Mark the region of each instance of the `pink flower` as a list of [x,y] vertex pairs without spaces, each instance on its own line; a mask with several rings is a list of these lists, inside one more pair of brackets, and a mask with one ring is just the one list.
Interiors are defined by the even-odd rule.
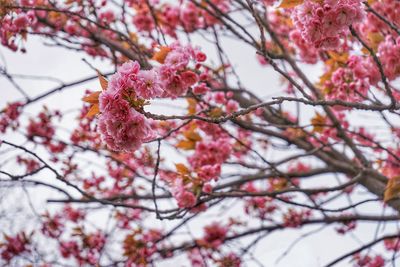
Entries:
[[172,46],[171,44],[172,51],[169,52],[165,60],[165,64],[172,68],[176,70],[182,70],[188,66],[193,50],[188,46],[181,46],[178,44],[173,44]]
[[136,95],[145,99],[155,98],[153,97],[161,96],[163,92],[163,89],[162,89],[157,71],[153,69],[149,70],[141,70],[138,74],[134,83],[134,87]]
[[164,87],[165,91],[164,97],[169,97],[173,98],[173,99],[178,97],[179,96],[183,95],[187,92],[188,88],[183,82],[181,76],[177,75],[175,75],[171,80],[164,83],[165,89]]
[[379,71],[376,64],[375,63],[371,57],[364,57],[352,55],[349,59],[347,65],[348,63],[349,68],[351,68],[353,72],[355,77],[359,79],[368,79],[369,83],[372,85],[376,85],[380,80],[381,79]]
[[210,225],[205,227],[204,230],[205,233],[203,239],[199,240],[198,242],[203,246],[216,249],[217,248],[223,243],[227,235],[228,229],[229,228],[225,226],[221,226],[221,225],[217,223],[214,223]]
[[187,159],[193,168],[193,169],[197,170],[199,177],[200,178],[205,181],[208,181],[212,179],[216,179],[220,174],[221,170],[220,164],[224,163],[229,157],[232,149],[231,145],[227,139],[222,138],[215,141],[211,141],[207,142],[203,141],[197,143],[195,153]]
[[198,85],[193,88],[193,93],[196,94],[200,94],[198,95],[204,94],[210,91],[210,88],[204,83],[202,83]]
[[184,191],[175,196],[178,202],[178,206],[181,208],[188,208],[193,207],[196,203],[196,198],[193,193],[186,191]]
[[189,2],[183,8],[182,6],[180,20],[181,20],[184,27],[186,31],[191,32],[197,29],[197,28],[201,28],[203,23],[199,15],[200,10],[198,10],[196,6],[193,3]]
[[176,181],[175,179],[172,189],[172,194],[177,201],[179,207],[182,208],[188,208],[193,207],[196,203],[196,198],[194,194],[193,193],[186,190],[181,179],[177,179]]
[[237,111],[239,107],[239,105],[237,101],[231,99],[229,100],[228,101],[226,105],[226,112],[228,113],[232,113]]
[[184,72],[179,75],[181,75],[182,83],[187,87],[189,87],[193,85],[198,81],[198,77],[197,74],[192,71],[184,71]]
[[149,32],[154,29],[154,21],[149,11],[145,9],[142,9],[141,11],[135,14],[135,16],[133,16],[133,22],[136,27],[138,31],[145,31]]
[[27,16],[25,15],[27,14],[21,14],[16,18],[15,18],[13,22],[16,27],[21,29],[26,27],[29,23],[29,20]]
[[328,100],[340,99],[346,101],[351,101],[356,102],[363,101],[368,91],[369,85],[368,81],[365,79],[356,79],[351,69],[345,68],[338,68],[332,75],[331,81],[326,82],[326,85],[329,90],[326,95]]
[[207,193],[208,194],[212,192],[212,187],[209,183],[205,183],[207,184],[204,184],[203,189],[202,189],[204,193]]
[[221,166],[220,164],[216,164],[214,165],[208,165],[202,166],[198,172],[198,175],[201,180],[205,181],[209,181],[213,179],[217,179],[221,172]]
[[384,69],[385,74],[389,80],[393,80],[400,76],[400,37],[394,38],[390,36],[387,36],[384,42],[379,45],[378,51],[381,62]]
[[207,57],[203,52],[197,51],[195,55],[196,61],[200,62],[204,62],[205,61]]
[[[115,97],[109,103],[105,100],[100,102],[100,110],[102,113],[99,120],[99,128],[103,141],[108,145],[110,149],[114,150],[131,151],[137,149],[144,142],[151,140],[154,136],[150,125],[144,116],[129,106],[128,102],[119,97]],[[102,93],[100,98],[101,100],[103,94],[107,97],[107,93]],[[107,102],[107,105],[103,104]]]
[[306,0],[303,4],[296,7],[292,14],[292,18],[295,24],[296,29],[300,31],[302,36],[308,43],[313,44],[316,48],[329,49],[335,49],[340,45],[340,41],[338,37],[347,31],[348,26],[354,23],[359,22],[364,18],[364,11],[360,0],[353,1],[345,0],[315,2],[317,1]]
[[138,62],[136,61],[129,61],[125,63],[118,68],[118,73],[124,78],[134,80],[134,78],[138,73],[140,69],[140,66]]

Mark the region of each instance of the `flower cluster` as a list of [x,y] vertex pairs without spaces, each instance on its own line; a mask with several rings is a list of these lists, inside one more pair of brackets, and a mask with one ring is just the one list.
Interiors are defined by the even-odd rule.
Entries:
[[196,203],[196,196],[191,191],[192,183],[185,184],[183,183],[183,179],[176,178],[173,182],[171,192],[174,197],[177,201],[178,206],[181,208],[188,208],[193,207]]
[[388,36],[379,46],[378,52],[385,74],[390,81],[400,76],[400,37],[395,38]]
[[361,5],[361,1],[345,0],[334,1],[332,0],[316,1],[306,0],[303,4],[296,7],[293,12],[292,17],[297,29],[300,30],[302,37],[308,42],[313,44],[316,48],[329,49],[336,49],[340,44],[339,36],[344,34],[349,26],[354,23],[359,22],[363,19],[364,15],[363,10]]
[[355,267],[384,267],[385,265],[385,261],[383,257],[379,255],[373,257],[369,255],[364,255],[364,256],[359,253],[358,253],[354,255],[353,258],[355,262]]
[[79,262],[79,266],[88,265],[96,265],[99,261],[100,255],[101,257],[101,252],[104,247],[106,241],[106,237],[102,232],[98,231],[86,234],[79,227],[75,229],[76,233],[75,237],[79,237],[80,240],[76,240],[60,241],[60,250],[62,257],[67,258],[73,257]]
[[13,15],[10,13],[5,15],[2,19],[0,15],[0,38],[1,44],[9,48],[14,51],[18,51],[18,44],[17,46],[18,37],[25,39],[26,35],[27,28],[33,26],[37,21],[36,15],[35,15],[33,9],[25,13],[23,11]]
[[107,92],[107,91],[100,96],[100,109],[102,113],[99,120],[99,129],[103,139],[106,142],[110,149],[114,150],[131,151],[136,149],[144,142],[151,140],[153,137],[153,133],[150,125],[143,115],[131,107],[128,102],[117,93]]
[[223,226],[217,223],[213,223],[210,225],[205,227],[204,230],[204,237],[196,242],[201,246],[208,248],[217,249],[224,241],[227,235],[229,228],[225,226]]
[[[269,197],[250,197],[245,199],[244,210],[246,214],[253,215],[260,218],[261,219],[265,220],[266,218],[270,218],[278,207],[273,201],[273,199]],[[261,191],[253,184],[255,183],[249,183],[241,188],[247,192],[253,193]]]
[[0,244],[0,252],[1,258],[7,262],[9,262],[12,258],[25,252],[29,252],[30,250],[29,246],[30,242],[28,236],[23,232],[19,233],[14,236],[11,236],[5,235],[5,242],[1,243]]
[[32,141],[38,143],[43,144],[52,154],[54,159],[56,153],[63,152],[66,147],[66,144],[53,138],[56,132],[55,127],[53,123],[53,119],[56,118],[61,119],[62,115],[59,111],[51,111],[46,107],[44,107],[42,112],[41,110],[36,119],[30,117],[29,123],[27,126],[27,138]]
[[201,62],[205,60],[205,55],[201,52],[188,46],[182,46],[178,44],[174,44],[169,47],[165,47],[154,57],[162,64],[149,70],[141,69],[139,63],[135,61],[131,61],[122,65],[115,74],[111,77],[106,90],[99,95],[99,107],[101,114],[99,121],[99,128],[102,138],[106,143],[110,149],[120,151],[132,151],[136,149],[143,143],[152,140],[155,135],[151,127],[150,121],[141,112],[146,100],[158,97],[164,97],[175,98],[186,93],[190,86],[198,82],[198,77],[196,73],[188,68],[190,61]]
[[296,45],[297,51],[300,57],[305,63],[314,64],[317,62],[318,58],[318,52],[316,48],[309,45],[303,37],[300,31],[296,29],[290,32],[290,38],[292,42]]
[[331,80],[325,82],[326,94],[326,98],[329,100],[334,100],[338,99],[351,102],[359,102],[363,101],[366,97],[367,92],[369,88],[369,83],[367,79],[359,79],[355,78],[352,70],[348,68],[344,68],[340,67],[335,71],[332,74]]
[[349,68],[353,71],[353,75],[358,79],[367,79],[369,84],[374,85],[376,85],[380,80],[380,74],[378,68],[376,64],[371,57],[365,57],[353,55],[349,57],[347,64]]
[[205,181],[209,181],[213,179],[217,179],[221,171],[221,164],[226,161],[229,157],[231,153],[232,149],[232,145],[230,144],[229,139],[223,138],[213,141],[206,141],[198,142],[196,146],[195,153],[187,159],[191,166],[198,174],[201,179]]
[[[193,32],[197,29],[206,28],[206,27],[214,25],[218,23],[218,16],[221,14],[212,15],[214,14],[205,9],[199,7],[193,3],[188,1],[181,11],[180,15],[180,19],[185,30],[189,32]],[[218,9],[222,13],[226,13],[230,10],[229,1],[227,0],[211,0],[213,7]]]
[[[400,25],[400,2],[391,0],[381,0],[379,1],[373,1],[370,5],[378,14],[383,15],[389,21],[395,25]],[[361,29],[365,34],[366,37],[370,33],[376,34],[375,33],[390,32],[394,33],[394,32],[387,23],[386,23],[377,16],[371,12],[368,12],[366,18],[366,23],[363,23]]]
[[127,235],[123,243],[124,254],[127,258],[125,266],[129,267],[140,266],[146,266],[150,261],[151,256],[157,251],[157,241],[162,237],[162,233],[159,231],[154,229],[148,230],[137,229],[131,234]]
[[358,224],[354,221],[348,220],[350,221],[343,221],[341,225],[340,226],[335,228],[336,232],[342,235],[343,235],[355,229],[357,225]]
[[22,103],[19,102],[9,103],[8,105],[3,111],[3,113],[0,113],[0,131],[1,133],[5,133],[8,127],[16,128],[19,125],[17,120],[21,113],[21,111]]
[[283,217],[283,223],[285,227],[289,227],[296,228],[301,226],[306,219],[308,219],[311,215],[311,211],[309,210],[302,210],[298,211],[291,208],[290,208],[287,212]]
[[[183,140],[176,146],[186,150],[194,150],[194,153],[188,157],[189,166],[182,164],[176,164],[177,172],[169,171],[160,171],[160,178],[167,182],[171,188],[171,192],[178,204],[179,208],[190,208],[194,207],[197,201],[197,197],[203,192],[207,194],[212,193],[212,180],[216,181],[220,175],[222,165],[231,155],[233,150],[233,146],[229,137],[226,133],[222,131],[219,127],[213,124],[204,122],[196,122],[188,125],[182,128],[183,136],[188,140]],[[205,136],[203,138],[197,130],[202,130]],[[193,212],[201,210],[204,207],[200,206],[199,209],[193,210]]]

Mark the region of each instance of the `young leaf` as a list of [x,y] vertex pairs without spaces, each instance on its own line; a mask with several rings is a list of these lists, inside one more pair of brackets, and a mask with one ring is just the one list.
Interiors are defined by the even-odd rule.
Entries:
[[102,90],[106,90],[108,86],[108,82],[104,76],[98,71],[97,72],[100,84],[102,88]]
[[93,104],[90,108],[88,112],[85,116],[87,117],[91,117],[99,113],[100,112],[99,107],[99,105],[97,104]]
[[185,175],[189,174],[190,172],[188,168],[183,164],[181,163],[177,163],[179,164],[175,164],[176,169],[178,173]]
[[320,113],[316,112],[316,115],[311,119],[311,123],[313,126],[313,132],[316,132],[321,133],[323,130],[326,123],[326,117],[321,115]]
[[180,148],[186,150],[193,150],[195,148],[196,142],[195,142],[191,140],[181,140],[181,142],[180,140],[176,146],[178,148]]
[[283,8],[292,8],[297,6],[303,4],[304,0],[282,0],[282,1],[278,7]]
[[387,202],[394,198],[399,197],[400,197],[400,176],[396,176],[390,179],[389,179],[385,190],[384,193],[384,202]]
[[97,91],[95,92],[94,92],[82,98],[83,101],[91,104],[98,104],[99,102],[99,100],[98,99],[101,92],[102,91]]
[[171,50],[172,49],[166,46],[161,46],[159,51],[158,51],[153,55],[152,59],[162,64],[164,63],[165,59]]

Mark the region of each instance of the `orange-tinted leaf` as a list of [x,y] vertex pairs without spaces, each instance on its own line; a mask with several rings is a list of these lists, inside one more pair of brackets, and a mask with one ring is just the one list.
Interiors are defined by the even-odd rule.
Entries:
[[197,144],[193,141],[189,140],[182,140],[175,146],[178,148],[180,148],[186,150],[193,150],[195,148],[195,144]]
[[152,59],[162,64],[164,63],[165,59],[171,50],[172,49],[166,46],[161,46],[159,51],[158,51],[153,55]]
[[104,76],[98,71],[97,72],[99,80],[102,90],[106,90],[108,86],[108,82]]
[[280,191],[288,188],[289,186],[288,180],[283,178],[275,178],[270,181],[272,187],[274,191]]
[[196,107],[197,103],[196,99],[192,98],[188,98],[186,99],[188,103],[188,115],[192,115],[196,114]]
[[102,91],[98,91],[94,92],[90,94],[89,95],[82,98],[83,101],[91,104],[98,104],[99,102],[99,96],[101,92]]
[[292,128],[290,127],[285,130],[286,135],[290,138],[294,139],[298,138],[302,138],[305,136],[305,132],[302,129],[298,128]]
[[217,107],[215,108],[213,108],[209,113],[209,115],[213,118],[217,118],[221,116],[222,116],[223,112],[221,108]]
[[97,104],[93,104],[90,108],[87,114],[86,113],[86,117],[91,117],[99,113],[100,112],[99,107],[99,105]]
[[387,202],[394,198],[400,197],[400,176],[396,176],[390,179],[389,178],[384,194],[384,201]]
[[188,168],[183,164],[181,163],[177,163],[179,164],[175,164],[176,169],[178,173],[185,175],[189,174],[190,172]]
[[303,4],[304,0],[282,0],[279,6],[277,7],[284,8],[292,8],[297,6]]
[[313,126],[313,132],[316,132],[321,133],[323,130],[326,123],[326,117],[322,116],[321,114],[317,112],[315,116],[311,119],[311,123]]
[[197,141],[201,141],[202,139],[200,135],[196,132],[194,130],[191,130],[183,132],[183,134],[188,140],[196,142]]
[[375,51],[377,51],[379,45],[384,39],[384,35],[383,35],[379,32],[368,32],[367,37],[368,40],[370,44],[370,47]]
[[132,32],[130,32],[129,35],[130,39],[134,42],[137,43],[139,39],[137,35],[138,34],[136,34]]
[[328,53],[331,58],[332,59],[336,62],[345,64],[346,63],[347,63],[349,56],[349,54],[347,53],[340,53],[332,51],[329,51]]

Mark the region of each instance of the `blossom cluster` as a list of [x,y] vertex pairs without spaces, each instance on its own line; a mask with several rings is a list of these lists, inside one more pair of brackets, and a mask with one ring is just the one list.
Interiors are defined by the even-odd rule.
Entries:
[[145,101],[158,97],[163,97],[176,98],[186,93],[189,87],[193,85],[199,81],[198,75],[188,67],[191,60],[195,62],[201,62],[205,60],[205,55],[197,49],[194,49],[189,46],[182,46],[178,44],[174,44],[168,47],[164,47],[157,59],[162,64],[151,69],[142,69],[137,61],[132,61],[124,63],[110,79],[107,89],[99,95],[99,106],[101,114],[99,120],[99,128],[102,138],[106,143],[110,149],[120,151],[132,151],[138,148],[142,143],[147,142],[153,139],[156,136],[151,127],[151,122],[141,113]]
[[351,24],[359,22],[363,19],[364,15],[361,3],[361,1],[345,0],[334,1],[332,0],[316,1],[306,0],[303,4],[296,7],[293,12],[292,18],[297,29],[301,32],[301,36],[308,42],[317,48],[328,49],[336,49],[340,44],[340,40],[339,36],[343,35]]
[[208,248],[217,249],[224,241],[227,236],[228,231],[229,227],[221,225],[218,223],[212,223],[212,224],[205,227],[204,230],[204,237],[196,242],[201,246]]
[[73,257],[78,261],[80,265],[94,265],[98,263],[101,255],[101,252],[106,242],[106,238],[104,234],[100,231],[89,233],[85,233],[80,229],[76,229],[77,233],[80,238],[79,242],[75,240],[64,241],[60,241],[60,250],[62,257],[67,258],[67,259]]
[[9,105],[3,110],[3,113],[0,113],[0,131],[1,133],[5,133],[8,127],[16,128],[19,125],[17,120],[21,113],[22,102],[14,102],[14,103],[7,104]]
[[344,68],[340,67],[340,68],[333,72],[331,80],[325,82],[325,87],[330,89],[326,93],[327,100],[331,100],[342,99],[340,100],[359,102],[365,99],[369,88],[369,84],[368,80],[364,79],[359,79],[355,78],[352,70],[348,68]]
[[221,169],[221,164],[226,161],[229,157],[231,153],[232,147],[228,138],[222,138],[215,141],[208,141],[198,142],[196,146],[195,153],[187,159],[192,167],[197,172],[199,177],[206,182],[216,178],[220,175]]
[[[245,198],[244,211],[248,214],[257,217],[258,217],[264,220],[267,218],[269,219],[273,215],[275,211],[278,207],[273,201],[273,199],[269,197],[255,197]],[[254,183],[247,183],[246,185],[241,188],[247,192],[255,193],[261,191],[256,187]]]
[[162,236],[162,232],[158,230],[154,229],[146,230],[141,229],[137,229],[131,234],[127,235],[123,242],[123,246],[124,254],[127,258],[125,265],[129,267],[140,266],[146,266],[150,262],[150,258],[157,250],[157,241],[159,241]]
[[385,261],[383,257],[379,255],[374,256],[368,255],[362,255],[359,253],[358,253],[354,255],[353,258],[355,262],[354,266],[357,267],[384,267],[385,265]]
[[391,36],[387,36],[384,41],[385,42],[380,43],[378,51],[379,57],[381,61],[385,74],[389,80],[393,80],[400,76],[400,37],[394,38]]
[[[142,32],[150,32],[158,27],[165,33],[177,39],[177,30],[180,26],[187,32],[192,32],[199,29],[210,27],[219,23],[218,14],[214,14],[202,8],[190,1],[181,1],[179,6],[166,2],[159,6],[158,7],[159,1],[153,1],[151,4],[153,9],[157,9],[156,17],[159,25],[156,25],[152,16],[152,11],[151,11],[147,1],[141,0],[137,1],[127,1],[133,8],[136,12],[132,19],[133,23],[138,30]],[[230,0],[210,0],[212,5],[225,13],[230,11]]]
[[[179,208],[190,208],[194,207],[197,201],[197,197],[200,192],[211,193],[212,189],[211,182],[219,179],[222,165],[231,155],[233,150],[233,146],[229,137],[217,126],[213,124],[202,122],[197,122],[184,128],[183,127],[184,134],[196,140],[193,149],[194,153],[188,157],[189,167],[182,164],[177,164],[177,172],[161,172],[161,178],[168,183],[171,188],[171,192],[178,204]],[[203,131],[204,135],[204,140],[195,130],[197,127]]]
[[17,43],[19,39],[17,38],[26,39],[26,34],[27,28],[33,26],[37,23],[37,19],[35,14],[33,10],[27,12],[9,13],[2,17],[2,19],[0,15],[0,40],[2,45],[7,47],[14,51],[18,50],[18,46]]
[[[395,25],[400,25],[400,2],[391,0],[381,0],[379,1],[371,1],[370,5],[372,9],[374,9],[378,14],[383,15],[389,21]],[[366,23],[360,24],[360,29],[366,36],[370,33],[381,33],[383,32],[394,33],[393,29],[391,29],[389,25],[382,20],[377,16],[371,12],[368,12],[366,16]]]
[[30,241],[28,236],[23,232],[19,233],[14,236],[11,236],[5,235],[5,241],[1,243],[0,244],[0,255],[3,260],[7,262],[9,262],[12,258],[25,252],[30,252]]
[[55,154],[63,152],[67,145],[63,142],[58,140],[54,140],[54,136],[56,132],[56,127],[53,123],[53,119],[57,118],[61,119],[62,115],[59,111],[51,111],[45,106],[42,111],[38,114],[37,118],[30,118],[29,123],[27,126],[27,138],[31,140],[35,140],[35,142],[42,144],[52,153],[54,159]]

